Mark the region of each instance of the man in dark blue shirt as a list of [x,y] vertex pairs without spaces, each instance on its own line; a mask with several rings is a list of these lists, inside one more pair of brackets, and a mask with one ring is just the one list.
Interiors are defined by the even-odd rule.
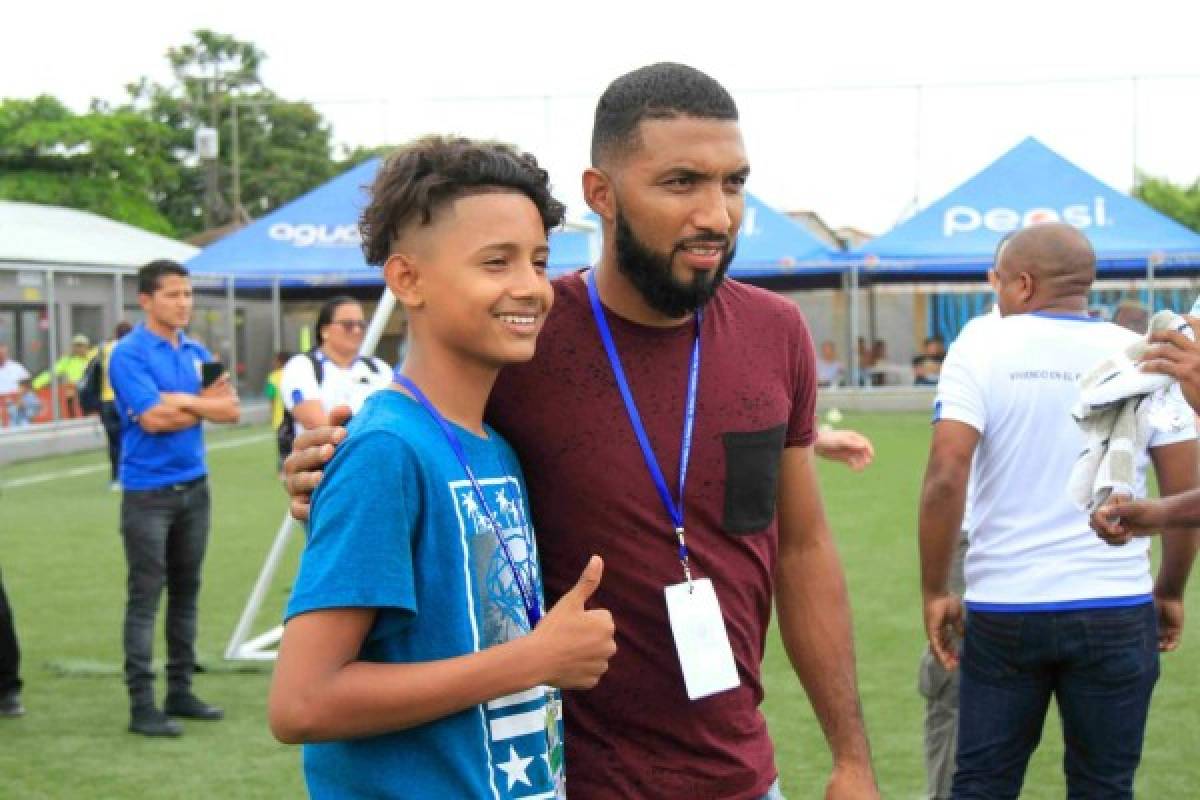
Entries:
[[[141,268],[138,274],[139,301],[146,319],[117,345],[110,361],[110,376],[121,424],[120,480],[122,485],[121,528],[128,568],[126,613],[124,623],[125,679],[131,698],[131,731],[149,736],[179,736],[183,728],[172,718],[221,719],[223,711],[198,699],[190,688],[195,667],[196,605],[209,528],[210,510],[202,422],[233,423],[240,415],[238,399],[226,374],[202,388],[203,365],[212,360],[208,350],[184,334],[194,305],[188,271],[173,261],[157,260]],[[155,617],[164,584],[168,595],[166,625],[168,687],[163,711],[155,705],[152,654]]]

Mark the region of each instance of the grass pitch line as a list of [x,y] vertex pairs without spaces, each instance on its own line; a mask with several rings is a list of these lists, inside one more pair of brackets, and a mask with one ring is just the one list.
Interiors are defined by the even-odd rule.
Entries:
[[[108,678],[123,676],[123,666],[118,662],[89,659],[70,659],[58,658],[49,660],[43,665],[46,672],[57,677],[72,678]],[[199,674],[243,675],[256,674],[271,674],[274,664],[269,662],[237,662],[227,661],[217,655],[200,654],[194,669]],[[154,671],[160,675],[164,672],[165,662],[157,659],[154,663]]]
[[[16,479],[5,482],[0,482],[0,489],[4,490],[39,484],[46,482],[92,474],[108,470],[110,465],[106,463],[101,463]],[[206,447],[207,451],[221,450],[259,442],[272,438],[273,433],[262,433],[235,439],[221,441]]]

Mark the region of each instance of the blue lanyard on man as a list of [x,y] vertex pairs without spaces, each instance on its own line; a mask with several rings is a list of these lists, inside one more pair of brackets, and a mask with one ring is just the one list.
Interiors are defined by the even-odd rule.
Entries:
[[[397,368],[394,372],[394,381],[407,390],[432,417],[441,429],[447,441],[467,476],[479,503],[499,543],[504,556],[513,575],[525,609],[530,631],[536,626],[542,615],[535,586],[527,586],[525,581],[513,558],[503,534],[503,529],[489,506],[483,491],[467,459],[465,451],[459,438],[447,420],[412,380],[406,376]],[[528,552],[533,553],[533,538],[526,522],[522,522],[522,532]]]
[[690,362],[681,447],[679,474],[679,498],[677,503],[672,497],[647,435],[636,404],[628,384],[613,337],[602,307],[595,281],[595,268],[588,273],[586,280],[592,312],[615,379],[647,467],[664,507],[673,523],[678,546],[678,555],[688,586],[693,586],[684,523],[684,493],[693,436],[700,358],[700,346],[703,311],[698,308],[694,315],[695,335]]

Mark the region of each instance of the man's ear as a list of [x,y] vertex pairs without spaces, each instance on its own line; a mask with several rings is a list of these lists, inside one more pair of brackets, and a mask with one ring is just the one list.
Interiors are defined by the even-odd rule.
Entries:
[[605,221],[611,223],[615,221],[616,207],[612,180],[606,173],[595,167],[589,167],[584,172],[582,178],[583,197],[588,206],[593,211]]
[[399,303],[409,309],[420,308],[424,303],[420,274],[413,257],[403,253],[392,253],[383,265],[384,281]]
[[1036,280],[1033,274],[1028,272],[1023,272],[1018,276],[1021,283],[1020,291],[1021,295],[1021,299],[1024,304],[1030,303],[1033,299],[1037,291],[1037,285]]

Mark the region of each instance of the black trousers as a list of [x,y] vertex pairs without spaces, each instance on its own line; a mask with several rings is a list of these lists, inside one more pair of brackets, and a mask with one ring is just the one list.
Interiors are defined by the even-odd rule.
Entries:
[[100,418],[104,428],[108,445],[108,455],[110,463],[110,475],[112,481],[116,481],[118,477],[118,467],[120,460],[121,432],[120,419],[114,402],[106,402],[102,404]]
[[165,624],[168,694],[189,692],[196,661],[194,648],[197,630],[197,601],[210,524],[210,500],[207,481],[202,478],[189,483],[145,491],[125,491],[122,496],[121,529],[128,568],[126,608],[123,637],[125,658],[124,673],[132,704],[136,706],[152,705],[154,701],[153,642],[156,614],[164,585],[168,594]]
[[22,689],[22,682],[19,675],[20,652],[11,611],[3,585],[2,576],[0,576],[0,696]]

